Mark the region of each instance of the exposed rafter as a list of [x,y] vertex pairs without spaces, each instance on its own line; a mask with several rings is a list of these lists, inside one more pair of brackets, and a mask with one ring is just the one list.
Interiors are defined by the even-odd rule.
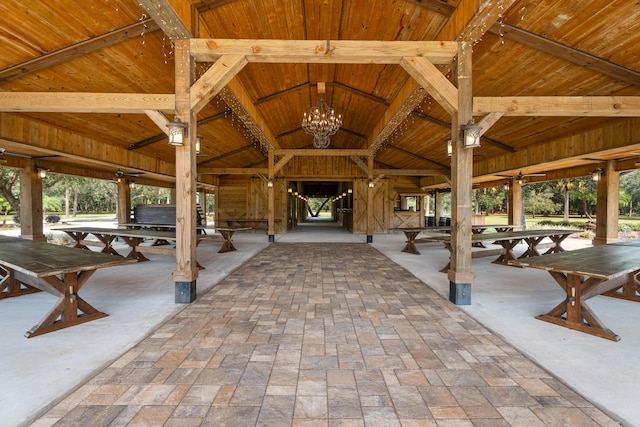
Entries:
[[4,69],[0,71],[0,82],[5,82],[17,78],[25,76],[27,74],[46,69],[79,57],[133,38],[140,37],[140,34],[153,32],[159,29],[158,25],[152,19],[147,19],[127,26],[80,42],[15,65]]
[[137,0],[138,3],[160,27],[167,37],[173,40],[178,39],[188,39],[192,37],[192,35],[181,19],[169,3],[168,0]]

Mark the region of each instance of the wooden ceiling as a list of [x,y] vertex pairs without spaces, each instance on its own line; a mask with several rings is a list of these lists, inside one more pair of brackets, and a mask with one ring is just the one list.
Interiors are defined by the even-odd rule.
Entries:
[[[611,109],[596,109],[592,97],[603,97],[609,106],[615,97],[640,97],[640,3],[635,0],[537,0],[448,0],[199,0],[87,0],[81,9],[71,1],[4,0],[0,4],[0,41],[4,49],[0,59],[0,148],[6,148],[6,165],[20,167],[29,156],[54,171],[110,179],[116,169],[145,172],[137,181],[169,186],[175,176],[175,151],[149,113],[106,112],[111,94],[146,94],[155,101],[175,92],[173,38],[183,38],[390,41],[470,41],[473,51],[474,114],[479,122],[487,112],[503,110],[484,134],[481,147],[474,150],[474,182],[495,183],[519,172],[548,172],[548,178],[585,174],[603,160],[619,160],[620,169],[635,168],[640,155],[640,102],[635,98],[626,98]],[[343,118],[343,126],[331,139],[331,149],[366,149],[375,141],[377,130],[412,78],[400,65],[289,63],[252,63],[245,66],[231,83],[241,86],[269,135],[280,149],[311,148],[312,137],[301,129],[301,117],[322,96]],[[204,142],[198,165],[201,183],[216,184],[215,170],[267,167],[267,156],[225,90],[198,113],[198,131]],[[443,140],[451,134],[451,115],[428,95],[385,138],[375,156],[377,169],[420,170],[448,169],[450,164]],[[67,112],[42,100],[27,108],[19,96],[26,92],[105,94],[87,103],[86,112]],[[525,97],[575,97],[588,107],[546,104],[542,107],[519,105],[496,106],[488,101],[497,98]],[[439,176],[422,178],[423,186],[447,186],[446,181]],[[197,64],[196,72],[200,77],[212,63]],[[450,79],[451,65],[437,65],[441,72]],[[326,93],[319,96],[317,86],[326,82]]]

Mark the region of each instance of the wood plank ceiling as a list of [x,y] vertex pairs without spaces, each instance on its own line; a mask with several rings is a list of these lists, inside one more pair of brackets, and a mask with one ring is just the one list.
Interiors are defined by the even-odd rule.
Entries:
[[[479,37],[473,44],[473,97],[550,96],[640,96],[640,4],[634,0],[505,1],[487,0],[483,6],[506,5],[497,24],[477,29]],[[134,0],[87,0],[81,8],[71,1],[4,0],[0,4],[0,41],[4,47],[0,62],[0,111],[4,102],[2,92],[70,92],[170,94],[174,92],[173,43]],[[194,21],[185,23],[198,37],[228,39],[345,40],[425,41],[438,40],[450,19],[459,19],[454,11],[472,2],[461,0],[225,0],[173,1],[169,3],[193,13]],[[304,64],[249,63],[237,77],[281,149],[310,148],[312,138],[301,129],[301,116],[322,96],[343,118],[343,127],[331,139],[331,148],[348,149],[368,148],[372,134],[410,76],[398,65]],[[171,183],[175,157],[162,132],[146,114],[31,112],[0,112],[0,145],[10,154],[41,158],[52,170],[111,179],[116,168],[146,172],[148,183]],[[519,171],[538,172],[584,165],[582,171],[602,160],[634,158],[640,151],[640,134],[637,117],[503,116],[485,133],[481,148],[475,150],[476,181],[494,181]],[[428,95],[385,141],[375,158],[377,169],[425,169],[450,167],[443,140],[450,135],[450,115]],[[221,94],[198,113],[198,132],[204,137],[203,156],[198,158],[199,168],[251,168],[267,166],[265,153]],[[597,144],[563,155],[571,158],[550,160],[522,152],[555,144],[571,144],[574,136],[618,127],[622,141],[613,147]],[[9,165],[19,166],[22,157],[6,156]],[[438,186],[447,184],[436,176],[424,184]],[[316,84],[326,82],[326,93],[319,96]],[[210,64],[198,63],[197,74],[202,74]],[[201,181],[215,183],[212,176],[202,176]],[[451,70],[441,66],[442,73],[449,76]]]

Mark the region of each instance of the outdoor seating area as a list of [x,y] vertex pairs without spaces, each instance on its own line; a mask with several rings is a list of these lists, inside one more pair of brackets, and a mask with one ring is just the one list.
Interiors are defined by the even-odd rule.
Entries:
[[[403,235],[392,234],[378,237],[373,247],[406,269],[439,294],[448,316],[460,317],[455,312],[466,313],[480,323],[463,322],[459,325],[474,336],[488,339],[491,333],[497,333],[518,350],[518,365],[524,366],[527,357],[550,373],[544,375],[544,382],[555,385],[557,392],[549,389],[538,398],[559,399],[563,396],[575,402],[580,395],[616,419],[629,421],[638,416],[628,400],[637,393],[637,382],[628,376],[625,368],[635,359],[640,343],[632,324],[640,319],[640,313],[626,301],[613,298],[597,297],[589,301],[592,308],[622,339],[616,343],[540,321],[534,318],[556,301],[561,290],[549,280],[548,273],[530,268],[509,268],[491,263],[486,257],[474,261],[477,283],[473,285],[477,305],[456,307],[445,301],[448,288],[447,279],[437,272],[437,266],[446,261],[447,253],[439,243],[424,244],[423,255],[417,256],[397,251]],[[75,388],[75,384],[85,381],[87,385],[47,411],[35,425],[46,425],[74,408],[85,416],[90,416],[86,410],[104,406],[87,406],[96,396],[86,395],[91,390],[97,390],[91,377],[113,362],[112,366],[96,379],[101,384],[113,369],[133,362],[144,355],[145,348],[165,335],[166,328],[171,328],[173,315],[178,320],[184,307],[173,304],[172,283],[168,274],[174,267],[167,257],[158,257],[153,262],[109,269],[109,274],[99,271],[83,290],[87,299],[110,317],[50,334],[27,341],[16,326],[2,328],[3,339],[17,352],[0,355],[0,360],[11,367],[10,354],[20,355],[21,342],[33,342],[29,358],[48,357],[48,347],[69,340],[69,336],[84,337],[88,353],[59,357],[56,364],[67,358],[62,366],[74,365],[71,370],[66,369],[64,381],[55,375],[56,369],[48,364],[46,374],[37,369],[30,375],[20,377],[21,384],[14,387],[16,409],[24,407],[22,414],[33,414],[33,408],[44,408]],[[202,271],[199,287],[204,292],[268,245],[254,233],[238,234],[239,248],[232,258],[208,249],[212,242],[203,242],[198,249],[198,258],[211,267]],[[47,303],[37,294],[9,300],[1,300],[0,319],[20,311],[16,304],[28,304],[35,311]],[[364,244],[362,237],[349,234],[331,235],[322,228],[316,238],[326,242],[331,240]],[[279,235],[276,243],[314,240],[313,233]],[[563,360],[569,348],[580,349],[581,359],[573,361],[574,369],[566,370]],[[605,415],[594,408],[588,412],[589,422],[601,425],[612,425]],[[119,268],[125,268],[122,274],[127,277],[145,276],[149,279],[132,287],[123,282]],[[42,397],[32,396],[33,385],[40,381],[53,381],[55,385],[47,383]],[[566,244],[567,253],[585,244],[577,238]],[[618,367],[612,371],[602,372],[591,368],[603,363]],[[22,313],[11,321],[29,323],[30,314]],[[186,351],[190,351],[183,337],[176,336],[173,340]],[[513,379],[514,383],[528,384],[525,380],[524,371]],[[270,274],[277,272],[280,264],[272,262]],[[517,254],[527,249],[523,243],[514,249]],[[137,301],[138,309],[124,301]],[[95,332],[97,327],[102,337],[113,337],[108,339],[99,338]],[[557,376],[559,382],[554,383],[548,375]],[[141,348],[135,345],[148,336]],[[589,403],[582,400],[581,407],[588,408]],[[113,292],[119,293],[119,298],[113,299]],[[37,359],[31,359],[34,366],[38,366]],[[282,268],[288,262],[282,258]],[[8,399],[7,395],[0,395],[0,399]],[[527,369],[538,369],[534,364]],[[306,353],[311,357],[318,353]]]
[[640,366],[640,65],[640,8],[637,1],[576,0],[537,2],[526,0],[129,0],[72,2],[3,0],[0,9],[0,210],[0,427],[203,427],[640,427]]

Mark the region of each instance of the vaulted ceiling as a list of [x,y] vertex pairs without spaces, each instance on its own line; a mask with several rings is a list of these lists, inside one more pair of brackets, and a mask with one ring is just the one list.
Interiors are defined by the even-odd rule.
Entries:
[[[547,172],[547,178],[584,174],[602,161],[617,159],[622,169],[635,168],[640,155],[640,102],[610,97],[640,97],[640,0],[487,0],[483,2],[459,0],[182,0],[86,0],[81,8],[73,1],[4,0],[0,5],[0,41],[4,49],[0,59],[0,148],[4,148],[6,165],[20,167],[29,156],[55,171],[111,179],[116,169],[146,172],[139,181],[164,185],[174,181],[175,152],[150,114],[91,108],[108,104],[111,94],[147,94],[151,97],[175,93],[174,38],[180,38],[393,41],[466,40],[472,45],[474,114],[479,122],[487,112],[499,110],[484,133],[481,147],[474,150],[474,181],[492,183],[518,172]],[[343,118],[343,126],[331,139],[331,149],[361,149],[370,147],[395,104],[405,101],[403,91],[412,78],[400,65],[299,63],[248,63],[231,82],[242,88],[261,123],[280,149],[310,148],[312,139],[301,127],[302,116],[322,96]],[[384,139],[374,158],[378,169],[417,170],[449,169],[450,163],[443,140],[451,134],[451,115],[429,95],[421,99]],[[225,89],[198,113],[198,131],[203,137],[202,155],[197,159],[201,183],[216,183],[215,170],[266,167],[266,153]],[[18,95],[26,92],[105,94],[88,102],[86,112],[67,112],[42,100],[27,108]],[[560,104],[497,106],[481,99],[524,97],[584,97],[585,108]],[[423,178],[423,186],[447,186],[441,176]],[[596,107],[592,97],[606,97],[607,108]],[[202,75],[212,63],[198,63],[195,74]],[[440,71],[450,79],[451,65],[440,65]],[[175,13],[167,18],[156,13],[158,9]],[[317,83],[325,83],[326,93],[319,95]]]

